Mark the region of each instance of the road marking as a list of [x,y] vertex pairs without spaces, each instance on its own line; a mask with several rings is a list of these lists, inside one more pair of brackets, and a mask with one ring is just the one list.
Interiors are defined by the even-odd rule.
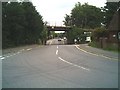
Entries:
[[15,54],[20,54],[22,52],[18,52]]
[[57,48],[58,50],[58,45]]
[[75,45],[76,48],[84,52],[92,55],[99,56],[109,59],[114,60],[119,60],[116,58],[112,58],[105,56],[101,54],[95,54],[84,50],[78,47],[80,45]]
[[50,42],[50,46],[52,43],[52,39]]
[[[7,56],[2,57],[4,56],[0,56],[0,59],[4,60],[3,59],[11,57],[16,55],[22,53],[25,49],[22,49],[17,52]],[[26,49],[28,51],[32,50],[32,48],[27,48],[29,49]]]
[[17,54],[18,53],[14,53],[13,56]]
[[75,45],[77,49],[78,49],[86,53],[91,54],[96,56],[100,56],[97,54],[91,53],[79,48],[77,45]]
[[1,57],[0,59],[2,60],[6,58],[5,57]]
[[11,56],[6,56],[8,58]]
[[14,55],[9,55],[9,57],[10,57]]
[[58,55],[58,50],[56,50],[56,55]]
[[76,67],[81,68],[85,70],[90,71],[89,69],[78,65],[72,63],[65,60],[60,57],[58,57],[60,60],[68,64],[72,65]]
[[27,51],[33,50],[32,49],[32,48],[28,48]]
[[22,49],[22,50],[19,51],[21,52],[25,50],[26,49]]

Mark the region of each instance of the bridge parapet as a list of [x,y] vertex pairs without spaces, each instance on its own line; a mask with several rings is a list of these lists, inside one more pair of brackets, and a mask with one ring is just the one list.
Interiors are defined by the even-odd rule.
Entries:
[[70,26],[47,26],[48,30],[51,31],[68,31],[72,29]]

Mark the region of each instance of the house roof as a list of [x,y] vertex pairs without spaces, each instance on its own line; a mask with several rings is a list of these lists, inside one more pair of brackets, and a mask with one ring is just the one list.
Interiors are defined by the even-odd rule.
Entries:
[[118,9],[113,16],[113,17],[108,28],[108,30],[113,31],[120,31],[120,6]]

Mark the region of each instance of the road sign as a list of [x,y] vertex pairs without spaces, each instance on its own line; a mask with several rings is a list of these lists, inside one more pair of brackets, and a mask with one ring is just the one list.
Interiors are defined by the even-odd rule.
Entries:
[[91,43],[91,37],[86,37],[86,41],[90,41]]

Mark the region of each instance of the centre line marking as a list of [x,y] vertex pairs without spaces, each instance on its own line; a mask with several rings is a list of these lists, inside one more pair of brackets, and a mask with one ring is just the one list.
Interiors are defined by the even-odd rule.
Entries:
[[56,50],[56,55],[58,55],[58,50]]
[[58,50],[58,45],[57,48]]
[[60,57],[58,57],[60,60],[66,63],[74,66],[77,67],[81,68],[85,70],[90,71],[89,69],[75,64],[67,61],[63,59]]

